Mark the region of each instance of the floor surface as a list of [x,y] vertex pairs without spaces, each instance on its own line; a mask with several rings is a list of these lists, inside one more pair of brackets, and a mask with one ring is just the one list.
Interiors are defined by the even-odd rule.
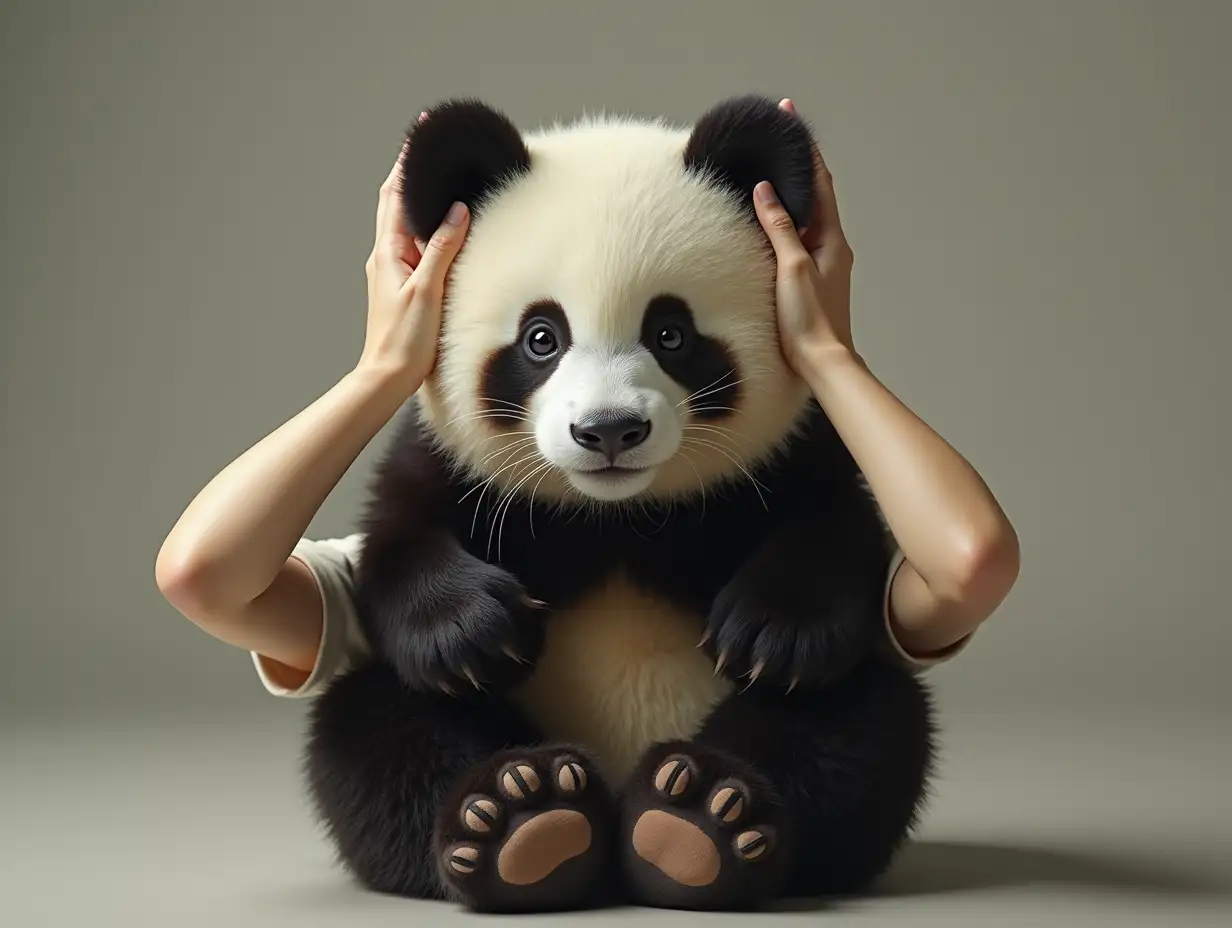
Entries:
[[[307,815],[297,769],[302,708],[279,703],[277,709],[240,721],[101,719],[11,724],[0,729],[0,923],[16,927],[81,925],[372,926],[574,923],[621,925],[748,924],[749,916],[632,910],[514,919],[470,916],[449,906],[378,897],[356,889],[331,862],[330,852]],[[919,924],[1183,926],[1232,925],[1232,747],[1225,716],[1034,717],[991,713],[945,718],[944,764],[932,804],[919,835],[873,895],[837,906],[794,901],[756,924],[915,925]]]

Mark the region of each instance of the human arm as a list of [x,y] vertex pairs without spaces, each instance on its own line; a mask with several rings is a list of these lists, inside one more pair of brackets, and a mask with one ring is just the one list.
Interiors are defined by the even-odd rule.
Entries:
[[290,555],[320,506],[355,458],[405,399],[397,381],[358,366],[312,404],[243,453],[212,479],[188,506],[163,543],[156,562],[156,580],[161,592],[181,613],[214,637],[306,673],[313,665],[321,634],[322,603],[309,569]]
[[905,558],[890,584],[889,619],[895,639],[910,654],[921,657],[942,653],[970,635],[999,606],[1017,578],[1019,556],[1016,533],[976,469],[888,390],[854,352],[830,352],[808,347],[802,353],[804,376],[860,467]]
[[434,362],[445,274],[465,237],[469,216],[463,208],[457,224],[445,223],[422,249],[409,241],[403,228],[396,163],[380,190],[374,246],[367,263],[369,305],[364,346],[356,366],[320,398],[223,469],[190,503],[163,543],[154,566],[159,591],[183,614],[216,638],[265,656],[302,675],[311,670],[320,641],[323,616],[321,598],[308,568],[290,555],[318,509],[352,462],[429,373]]
[[786,360],[808,384],[863,473],[905,558],[891,582],[889,599],[890,625],[898,643],[911,655],[923,657],[946,651],[971,634],[1002,602],[1017,579],[1020,549],[1015,531],[985,482],[970,464],[875,377],[854,348],[850,319],[850,285],[853,256],[840,222],[832,178],[819,152],[815,152],[818,201],[808,227],[800,233],[764,183],[755,192],[756,212],[774,247],[778,263],[777,298],[781,343]]

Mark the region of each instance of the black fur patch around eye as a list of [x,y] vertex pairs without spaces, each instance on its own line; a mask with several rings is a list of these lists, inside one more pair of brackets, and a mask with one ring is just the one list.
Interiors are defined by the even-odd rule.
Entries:
[[648,304],[643,318],[641,342],[655,357],[663,370],[691,394],[687,404],[694,416],[700,419],[718,419],[730,415],[737,408],[742,396],[739,368],[728,348],[720,341],[698,332],[694,323],[692,312],[686,301],[675,295],[666,294],[654,297]]
[[[527,306],[522,315],[516,340],[500,349],[490,357],[482,373],[480,407],[487,411],[524,415],[531,395],[552,375],[571,343],[571,332],[566,314],[561,306],[553,300],[542,300]],[[537,360],[526,350],[526,340],[529,333],[545,323],[555,335],[556,347],[552,356]],[[502,417],[492,420],[495,425],[513,427],[518,423],[515,419]]]

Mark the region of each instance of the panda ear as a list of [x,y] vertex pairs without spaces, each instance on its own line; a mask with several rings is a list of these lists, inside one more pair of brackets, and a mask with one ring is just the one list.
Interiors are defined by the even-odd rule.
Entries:
[[814,200],[813,136],[808,127],[798,116],[781,108],[776,101],[757,94],[728,98],[707,111],[697,122],[685,148],[684,159],[686,169],[702,172],[737,193],[753,215],[752,190],[760,181],[769,181],[798,229],[806,226],[811,216]]
[[404,215],[408,232],[426,240],[433,234],[454,202],[461,201],[474,213],[479,209],[484,198],[509,180],[530,169],[531,158],[521,133],[504,114],[477,100],[455,99],[439,104],[406,130],[407,142],[402,161],[402,192]]

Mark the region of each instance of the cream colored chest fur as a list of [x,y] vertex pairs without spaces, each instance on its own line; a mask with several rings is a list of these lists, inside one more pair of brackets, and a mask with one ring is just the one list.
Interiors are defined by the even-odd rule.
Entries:
[[548,625],[545,648],[534,674],[514,697],[551,739],[576,743],[592,752],[598,765],[613,787],[622,783],[647,747],[656,742],[693,736],[713,707],[734,688],[732,682],[714,674],[714,664],[697,645],[705,628],[702,616],[673,609],[661,600],[640,591],[620,575],[614,578],[568,609],[553,613]]

